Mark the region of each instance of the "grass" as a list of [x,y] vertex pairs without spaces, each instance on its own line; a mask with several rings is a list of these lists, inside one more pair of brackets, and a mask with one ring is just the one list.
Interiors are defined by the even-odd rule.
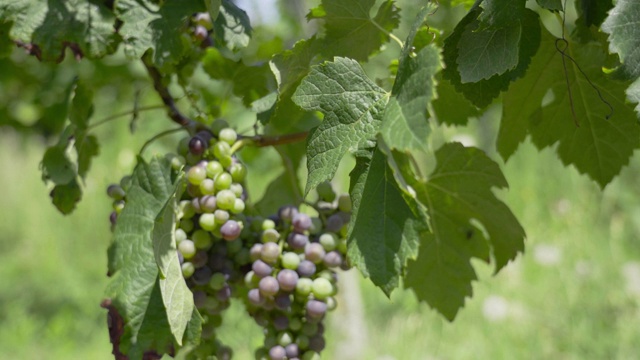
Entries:
[[[342,287],[351,292],[329,321],[327,359],[423,360],[430,359],[634,359],[640,351],[640,290],[632,270],[639,265],[640,251],[637,243],[640,233],[640,190],[635,184],[640,168],[640,159],[636,159],[606,190],[600,191],[595,184],[571,168],[563,168],[550,149],[538,153],[530,144],[525,144],[503,168],[512,188],[498,193],[512,208],[528,232],[526,252],[495,277],[486,264],[475,264],[481,279],[474,286],[474,294],[453,324],[449,323],[425,305],[418,303],[410,292],[397,290],[390,300],[354,272]],[[106,284],[106,249],[110,240],[107,217],[111,206],[103,193],[106,185],[128,171],[132,157],[145,135],[132,138],[124,133],[117,133],[114,126],[105,126],[101,135],[111,138],[96,161],[86,187],[85,197],[73,215],[63,218],[48,202],[48,189],[40,180],[38,165],[45,144],[11,134],[0,135],[0,188],[4,189],[0,210],[0,329],[0,358],[29,359],[111,359],[104,311],[98,307]],[[240,307],[233,307],[226,319],[223,339],[238,348],[236,359],[251,359],[251,348],[260,342],[260,330],[249,320],[244,320]],[[354,356],[348,349],[359,350]],[[171,141],[167,138],[157,148]]]

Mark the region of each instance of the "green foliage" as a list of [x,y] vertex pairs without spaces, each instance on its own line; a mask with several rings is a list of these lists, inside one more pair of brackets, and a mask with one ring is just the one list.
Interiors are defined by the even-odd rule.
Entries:
[[[161,102],[170,117],[193,136],[220,114],[242,135],[233,152],[243,145],[276,146],[282,165],[269,170],[272,181],[259,184],[266,193],[261,199],[246,200],[248,216],[265,215],[288,203],[299,205],[320,182],[345,178],[338,170],[344,158],[356,157],[349,184],[353,207],[347,234],[348,260],[388,296],[402,283],[451,321],[473,292],[472,282],[478,278],[471,259],[493,264],[496,273],[524,250],[524,231],[510,209],[492,191],[508,187],[499,165],[480,149],[450,142],[433,152],[440,140],[428,138],[443,125],[463,126],[472,118],[484,118],[490,104],[503,106],[496,144],[502,159],[511,159],[527,135],[539,150],[552,146],[563,164],[572,165],[604,188],[620,173],[640,144],[640,105],[639,8],[635,1],[576,1],[577,14],[563,14],[560,0],[538,0],[536,10],[548,17],[544,22],[525,0],[443,1],[444,6],[387,0],[322,0],[317,7],[289,9],[315,21],[306,29],[290,16],[285,20],[297,26],[251,22],[248,14],[231,0],[183,1],[121,0],[104,3],[85,0],[36,2],[0,0],[0,125],[57,137],[41,159],[42,178],[49,184],[54,205],[64,214],[71,213],[82,196],[91,165],[106,138],[94,129],[112,119],[88,124],[96,108],[93,97],[127,92],[134,120],[150,101],[137,89],[154,90],[160,95],[149,109]],[[109,256],[110,283],[107,292],[125,322],[120,349],[131,358],[141,358],[145,352],[183,354],[200,340],[203,324],[210,320],[199,315],[175,253],[176,201],[184,187],[179,177],[172,176],[170,161],[139,157],[131,187],[126,190],[126,206],[119,215]],[[59,69],[20,65],[19,57],[10,51],[16,44],[41,61],[62,61],[68,48],[80,64],[61,63]],[[556,39],[544,25],[554,20],[548,10],[576,25],[571,37]],[[185,161],[191,165],[198,161],[193,149]],[[244,153],[258,167],[262,157]],[[417,14],[414,19],[401,18],[401,14]],[[117,65],[128,69],[117,77]],[[154,84],[141,82],[149,75]]]
[[623,64],[622,68],[625,73],[632,78],[637,78],[640,74],[640,50],[640,29],[637,24],[637,20],[640,16],[640,3],[629,0],[619,0],[602,26],[602,30],[609,34],[609,48],[612,53],[618,53]]
[[493,259],[497,272],[524,250],[524,231],[518,221],[505,204],[496,198],[492,191],[493,187],[503,188],[508,185],[498,166],[480,150],[475,148],[466,148],[458,143],[449,143],[436,151],[437,166],[426,182],[415,181],[407,177],[410,184],[416,191],[418,200],[427,207],[431,232],[423,235],[418,259],[409,262],[405,285],[415,291],[419,299],[427,302],[450,320],[454,319],[458,311],[464,304],[464,299],[472,294],[471,282],[477,278],[470,261],[474,257],[488,262]]

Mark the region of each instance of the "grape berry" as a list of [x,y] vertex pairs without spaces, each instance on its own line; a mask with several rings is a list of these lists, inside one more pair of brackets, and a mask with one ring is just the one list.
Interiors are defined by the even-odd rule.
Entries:
[[[216,332],[222,321],[221,313],[230,306],[231,297],[242,299],[248,312],[264,330],[264,345],[255,352],[256,360],[317,359],[325,346],[323,321],[327,312],[335,308],[338,287],[336,269],[349,267],[346,261],[346,225],[350,218],[351,204],[348,194],[337,196],[328,182],[318,187],[319,201],[314,207],[318,216],[312,217],[291,205],[282,206],[278,212],[266,218],[246,215],[246,195],[243,184],[246,174],[246,167],[236,159],[230,150],[238,138],[235,131],[222,122],[218,121],[212,127],[215,137],[205,130],[179,142],[177,154],[167,155],[176,174],[185,172],[184,190],[178,203],[175,236],[183,276],[193,295],[195,304],[204,319],[201,344],[190,354],[197,358],[232,359],[232,350],[218,341]],[[113,211],[110,216],[113,229],[120,213],[126,204],[126,195],[131,183],[130,177],[124,177],[119,185],[110,185],[106,191],[113,200]],[[206,17],[198,15],[193,19],[199,28],[208,25]]]

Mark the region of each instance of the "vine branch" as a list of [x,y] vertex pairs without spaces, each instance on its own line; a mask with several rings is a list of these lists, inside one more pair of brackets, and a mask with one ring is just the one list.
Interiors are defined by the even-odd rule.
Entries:
[[175,103],[175,101],[169,92],[168,88],[162,83],[162,75],[158,69],[151,64],[149,60],[144,57],[141,59],[147,71],[153,82],[154,88],[161,98],[163,102],[168,109],[168,116],[176,123],[184,127],[196,127],[196,122],[192,120],[180,112]]

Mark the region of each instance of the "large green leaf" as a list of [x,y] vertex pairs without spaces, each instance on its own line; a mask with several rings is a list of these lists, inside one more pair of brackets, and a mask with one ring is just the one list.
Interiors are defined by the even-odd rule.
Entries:
[[483,9],[482,13],[479,17],[481,24],[481,28],[491,28],[496,29],[509,27],[510,25],[519,23],[521,20],[524,14],[526,0],[484,0],[481,5]]
[[214,35],[216,39],[221,45],[233,50],[239,49],[247,46],[249,42],[252,33],[252,29],[249,18],[245,11],[236,6],[231,0],[222,0],[222,6],[218,7],[219,13],[214,22]]
[[640,79],[637,79],[627,90],[626,92],[628,100],[636,104],[635,110],[639,118],[640,116]]
[[630,76],[634,78],[640,77],[640,24],[637,23],[640,18],[640,2],[635,0],[618,0],[615,6],[605,21],[602,25],[602,30],[609,34],[609,48],[611,52],[618,53],[623,64],[623,70]]
[[450,81],[442,79],[441,72],[436,77],[437,86],[436,91],[438,96],[431,103],[437,121],[442,124],[455,125],[466,125],[470,117],[478,117],[481,113],[463,94],[457,91]]
[[[587,27],[594,26],[598,27],[606,19],[607,13],[613,6],[613,0],[575,0],[578,16],[576,23],[579,26],[585,26]],[[634,2],[634,0],[630,0],[630,2]]]
[[[167,160],[153,159],[149,162],[140,159],[132,175],[132,184],[127,193],[127,204],[118,217],[114,235],[114,241],[109,250],[109,271],[112,277],[106,292],[124,320],[125,326],[120,348],[131,358],[141,358],[143,353],[148,350],[155,350],[160,353],[166,352],[173,343],[174,337],[167,314],[159,272],[154,253],[154,230],[158,217],[167,209],[167,205],[172,199],[176,186],[176,181],[171,178],[171,166]],[[161,230],[155,230],[165,234],[173,222],[160,222]],[[167,276],[170,272],[168,265]]]
[[352,219],[349,224],[348,237],[348,256],[351,264],[357,267],[365,277],[370,277],[371,281],[388,295],[398,286],[399,280],[404,274],[407,261],[416,258],[418,251],[420,232],[427,229],[426,221],[422,215],[415,200],[404,196],[397,186],[384,154],[375,148],[374,150],[364,150],[356,154],[356,165],[351,174],[350,192],[353,204]]
[[307,147],[308,169],[309,174],[305,190],[305,196],[320,183],[333,177],[344,154],[348,151],[353,153],[361,149],[370,148],[375,145],[374,139],[380,127],[383,112],[388,99],[388,94],[369,79],[359,64],[354,60],[343,58],[335,58],[334,62],[326,62],[313,68],[309,75],[304,79],[294,94],[293,101],[305,110],[321,111],[325,117],[321,125],[310,134]]
[[417,181],[411,177],[405,176],[417,194],[417,199],[427,207],[431,232],[423,235],[417,260],[409,262],[405,279],[405,286],[414,290],[419,299],[428,303],[450,320],[454,319],[459,309],[464,305],[465,297],[472,295],[471,282],[477,278],[470,261],[474,257],[488,262],[493,258],[497,272],[524,250],[524,230],[506,205],[493,195],[492,188],[503,188],[508,185],[497,164],[487,157],[481,150],[474,148],[466,148],[458,143],[449,143],[436,151],[437,166],[427,181]]
[[539,6],[551,11],[562,11],[563,9],[562,1],[560,0],[536,0]]
[[95,58],[102,57],[115,51],[120,38],[115,29],[116,18],[108,7],[102,2],[83,0],[52,0],[48,1],[32,0],[0,0],[0,23],[10,21],[14,22],[9,35],[12,39],[24,43],[33,43],[38,49],[35,53],[42,61],[61,61],[64,56],[64,50],[67,46],[77,49],[84,57]]
[[480,24],[478,18],[482,10],[476,6],[460,21],[452,33],[444,42],[443,57],[445,65],[443,72],[443,78],[450,81],[456,89],[477,107],[483,108],[489,105],[500,93],[508,88],[511,82],[524,75],[531,59],[538,49],[540,38],[540,24],[537,13],[525,8],[521,21],[522,29],[518,52],[518,64],[514,69],[507,71],[500,75],[494,75],[488,79],[470,83],[463,83],[458,67],[459,51],[459,46],[461,39],[466,32],[477,28]]
[[427,121],[427,106],[435,95],[435,83],[434,76],[441,68],[439,49],[432,44],[423,48],[416,54],[412,54],[412,48],[415,35],[432,9],[431,7],[424,7],[417,17],[410,34],[406,40],[392,92],[392,96],[385,110],[381,132],[385,141],[390,148],[402,151],[425,151],[425,143],[430,130]]
[[194,13],[206,11],[203,1],[199,0],[193,1],[167,0],[158,5],[156,1],[148,0],[116,0],[115,5],[115,11],[122,24],[118,31],[124,41],[125,54],[133,58],[140,58],[150,48],[153,52],[152,57],[153,63],[161,67],[178,62],[186,53],[191,46],[182,40],[182,33],[187,27],[189,19]]
[[[567,88],[567,80],[560,74],[564,73],[561,55],[555,50],[555,41],[550,34],[545,34],[542,48],[534,59],[530,70],[524,78],[518,81],[504,98],[504,115],[498,140],[498,148],[503,157],[508,158],[528,132],[539,149],[559,143],[556,152],[565,165],[573,164],[579,171],[588,175],[603,187],[614,178],[640,145],[640,131],[632,106],[625,102],[625,90],[629,84],[608,78],[601,70],[605,63],[606,53],[602,43],[594,42],[577,46],[570,44],[568,53],[576,62],[567,61],[567,77],[572,90],[570,97]],[[607,103],[602,101],[591,84],[596,86],[613,109],[613,114]],[[552,101],[547,104],[543,104],[546,95],[551,93]],[[582,67],[583,75],[576,64]]]
[[399,20],[398,10],[392,0],[385,0],[378,9],[376,15],[372,18],[370,14],[372,9],[375,4],[375,0],[355,0],[351,1],[333,0],[323,0],[320,7],[312,10],[307,18],[324,19],[326,32],[323,42],[323,52],[327,57],[336,56],[348,57],[358,60],[366,60],[370,55],[378,50],[389,38],[388,34],[398,26]]

